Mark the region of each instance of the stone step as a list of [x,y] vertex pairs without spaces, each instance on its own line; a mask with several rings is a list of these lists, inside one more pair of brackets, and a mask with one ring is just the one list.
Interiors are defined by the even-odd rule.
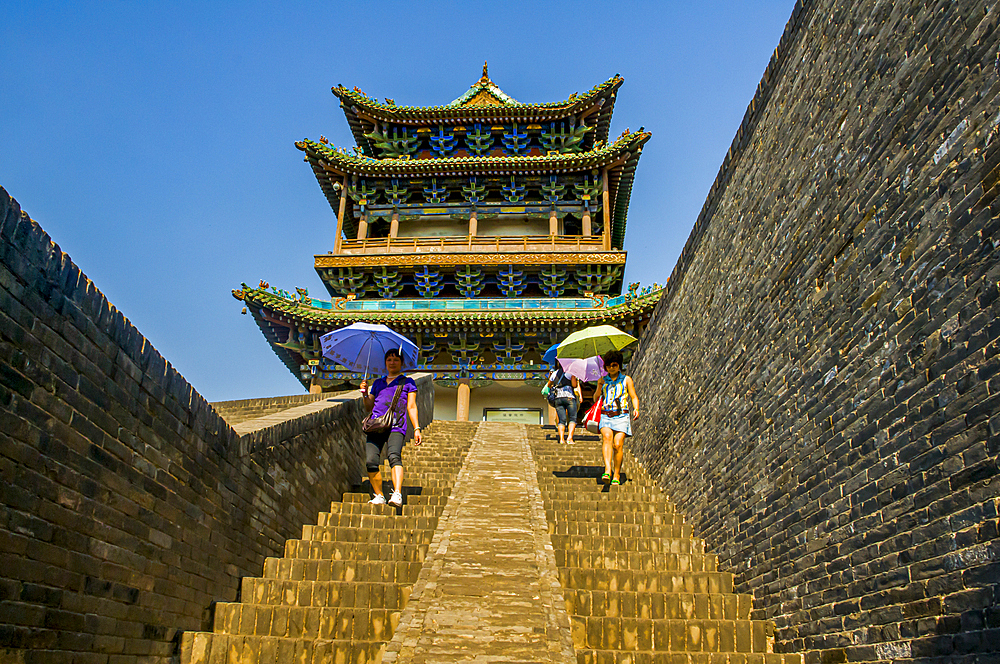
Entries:
[[320,513],[321,524],[303,526],[303,532],[302,539],[326,540],[322,533],[324,528],[347,527],[373,529],[377,528],[408,529],[418,529],[433,530],[437,524],[437,518],[432,516],[403,516],[376,514],[344,513]]
[[422,562],[367,560],[335,560],[266,558],[262,577],[298,581],[306,580],[319,581],[378,582],[409,584],[414,583],[422,566]]
[[718,653],[767,653],[773,650],[773,629],[768,621],[752,620],[657,620],[632,618],[571,616],[571,622],[574,647],[578,649],[637,651],[652,651]]
[[[404,505],[408,504],[419,505],[446,505],[450,495],[442,493],[432,494],[406,494],[404,491]],[[341,503],[367,503],[372,499],[372,494],[367,492],[353,492],[343,494]]]
[[551,535],[569,535],[615,537],[670,538],[692,538],[692,527],[688,525],[656,525],[625,523],[611,523],[604,521],[581,521],[554,523],[550,521],[548,530]]
[[[433,487],[404,485],[402,492],[405,500],[412,497],[423,496],[442,496],[446,497],[451,494],[452,488],[450,485]],[[365,484],[352,487],[350,491],[343,494],[341,502],[366,502],[372,498],[372,493],[370,484]],[[390,480],[383,480],[383,492],[391,492],[393,488]]]
[[[428,481],[432,482],[436,481],[448,484],[437,484],[437,486],[442,486],[454,484],[455,478],[459,472],[456,470],[452,472],[406,472],[406,481],[426,486]],[[389,471],[385,469],[382,473],[384,478],[388,477]]]
[[384,609],[332,606],[289,607],[243,603],[217,603],[213,631],[217,634],[265,636],[299,639],[313,639],[356,641],[385,641],[390,639],[399,621],[400,612]]
[[429,542],[423,544],[353,542],[336,541],[332,542],[311,542],[300,540],[290,540],[286,542],[284,558],[289,559],[361,560],[377,560],[413,562],[425,560]]
[[550,535],[554,549],[572,550],[611,551],[637,551],[641,552],[687,554],[705,553],[705,544],[703,540],[696,538],[617,537],[610,537],[571,535]]
[[[286,541],[286,555],[288,551],[288,546],[298,547],[304,551],[304,547],[317,550],[317,555],[300,555],[294,557],[329,557],[322,554],[327,548],[338,542],[354,542],[376,544],[397,544],[412,545],[429,544],[433,536],[433,530],[410,528],[387,528],[367,529],[347,527],[327,527],[315,532],[320,534],[322,538],[305,540],[299,539]],[[315,530],[316,526],[309,526]]]
[[389,583],[373,581],[366,582],[350,581],[295,581],[276,579],[246,577],[241,582],[241,600],[257,604],[268,604],[274,606],[334,606],[389,609],[396,610],[404,607],[410,595],[412,586],[408,584]]
[[577,491],[559,490],[551,490],[543,493],[544,501],[572,500],[588,502],[605,502],[634,501],[662,505],[667,509],[675,510],[675,505],[663,494],[659,492],[627,492],[616,486],[611,488],[606,492],[602,490]]
[[[566,460],[556,463],[550,463],[536,464],[536,472],[540,479],[549,476],[571,478],[600,478],[604,471],[603,461],[599,457],[595,459],[584,459]],[[622,474],[628,480],[651,483],[651,479],[639,467],[629,463],[622,463]]]
[[199,632],[184,632],[181,639],[181,662],[188,664],[223,664],[229,662],[238,662],[242,664],[264,664],[289,663],[302,664],[374,662],[380,660],[385,641],[345,641],[298,639],[243,635],[234,635]]
[[[659,500],[633,500],[628,497],[609,494],[589,494],[568,500],[560,499],[553,499],[543,496],[543,502],[546,510],[567,511],[582,511],[586,510],[602,512],[623,512],[673,514],[675,510],[673,505]],[[602,495],[612,496],[604,499],[598,497]]]
[[563,509],[555,510],[546,508],[546,517],[551,522],[596,522],[614,524],[671,525],[684,526],[684,517],[678,514],[669,514],[638,512],[572,509]]
[[657,619],[746,620],[750,618],[752,596],[748,594],[705,594],[588,590],[564,588],[563,593],[567,609],[570,614],[588,617],[611,617]]
[[404,502],[402,509],[388,504],[376,505],[365,502],[340,502],[342,503],[332,503],[330,512],[321,512],[318,517],[318,525],[326,525],[325,521],[329,519],[332,514],[339,514],[394,515],[400,515],[404,517],[438,517],[444,509],[444,505],[434,505]]
[[758,653],[686,653],[654,651],[628,651],[577,649],[577,664],[802,664],[802,657],[797,654]]
[[561,550],[556,549],[554,553],[557,566],[590,569],[625,570],[653,572],[662,571],[697,572],[717,572],[717,557],[713,554],[684,554],[625,551]]
[[573,477],[560,477],[549,475],[538,478],[539,487],[543,494],[559,491],[587,493],[596,492],[638,493],[661,497],[664,495],[658,487],[652,484],[640,484],[636,482],[627,481],[623,485],[615,486],[603,482],[599,476]]
[[733,574],[726,572],[685,572],[657,571],[649,572],[626,570],[588,569],[576,567],[559,567],[560,583],[566,588],[593,590],[610,590],[640,592],[689,593],[708,594],[733,593]]

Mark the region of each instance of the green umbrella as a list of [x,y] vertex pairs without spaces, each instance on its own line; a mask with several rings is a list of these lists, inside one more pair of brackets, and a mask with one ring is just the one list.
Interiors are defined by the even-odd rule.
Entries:
[[621,350],[637,340],[636,338],[609,325],[599,325],[572,333],[557,347],[557,358],[586,358],[604,354],[613,350]]

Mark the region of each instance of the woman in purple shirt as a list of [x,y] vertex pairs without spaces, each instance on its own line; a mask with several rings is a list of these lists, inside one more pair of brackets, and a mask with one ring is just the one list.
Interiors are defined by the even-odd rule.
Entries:
[[379,417],[388,412],[397,390],[401,386],[400,394],[393,417],[393,426],[388,432],[367,434],[366,451],[366,467],[374,493],[370,504],[381,505],[387,502],[382,491],[382,480],[380,470],[380,458],[383,449],[388,446],[387,458],[390,466],[394,491],[388,501],[389,505],[402,506],[403,469],[401,454],[407,431],[406,414],[412,423],[414,431],[414,443],[419,446],[422,441],[416,402],[416,383],[411,379],[401,374],[402,358],[398,350],[391,349],[385,353],[386,377],[375,380],[370,389],[366,380],[360,386],[366,408],[371,409],[372,417]]

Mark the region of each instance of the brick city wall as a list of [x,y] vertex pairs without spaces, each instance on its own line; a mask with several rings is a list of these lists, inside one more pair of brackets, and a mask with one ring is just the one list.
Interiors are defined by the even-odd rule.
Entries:
[[[32,220],[0,189],[0,606],[0,662],[106,662],[167,661],[175,652],[180,630],[209,630],[212,603],[236,599],[240,577],[260,575],[265,556],[281,555],[283,545],[363,474],[359,400],[345,394],[325,403],[304,404],[284,414],[232,429],[104,296]],[[421,419],[428,423],[434,406],[430,377],[419,378]]]
[[797,6],[631,365],[643,406],[634,443],[639,454],[714,548],[742,591],[754,592],[756,616],[775,619],[779,649],[806,653],[808,662],[899,660],[996,661],[1000,646],[1000,540],[998,536],[1000,421],[1000,299],[1000,219],[996,197],[1000,175],[1000,63],[997,4],[969,1],[809,0]]

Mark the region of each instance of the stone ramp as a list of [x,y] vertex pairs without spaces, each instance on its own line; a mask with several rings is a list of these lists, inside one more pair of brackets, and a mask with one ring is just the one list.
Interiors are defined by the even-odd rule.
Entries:
[[572,637],[578,664],[801,664],[800,655],[774,653],[773,627],[768,621],[750,620],[751,596],[733,592],[733,575],[717,571],[717,561],[670,502],[626,450],[622,486],[606,485],[599,480],[604,468],[599,437],[577,433],[575,445],[559,445],[548,431],[538,426],[527,428],[566,605],[572,623]]
[[423,571],[383,661],[420,664],[435,662],[557,662],[570,664],[574,657],[570,631],[548,533],[545,515],[523,424],[480,424],[448,505],[442,515]]
[[[316,525],[304,525],[301,539],[287,541],[283,558],[267,558],[261,578],[243,578],[240,602],[216,604],[213,633],[185,632],[181,644],[181,664],[210,664],[231,662],[268,664],[379,661],[387,640],[391,639],[424,562],[436,528],[471,440],[476,425],[438,422],[426,429],[423,445],[404,447],[404,507],[369,506],[370,490],[366,483],[318,516]],[[383,480],[389,477],[387,465],[383,462]]]

